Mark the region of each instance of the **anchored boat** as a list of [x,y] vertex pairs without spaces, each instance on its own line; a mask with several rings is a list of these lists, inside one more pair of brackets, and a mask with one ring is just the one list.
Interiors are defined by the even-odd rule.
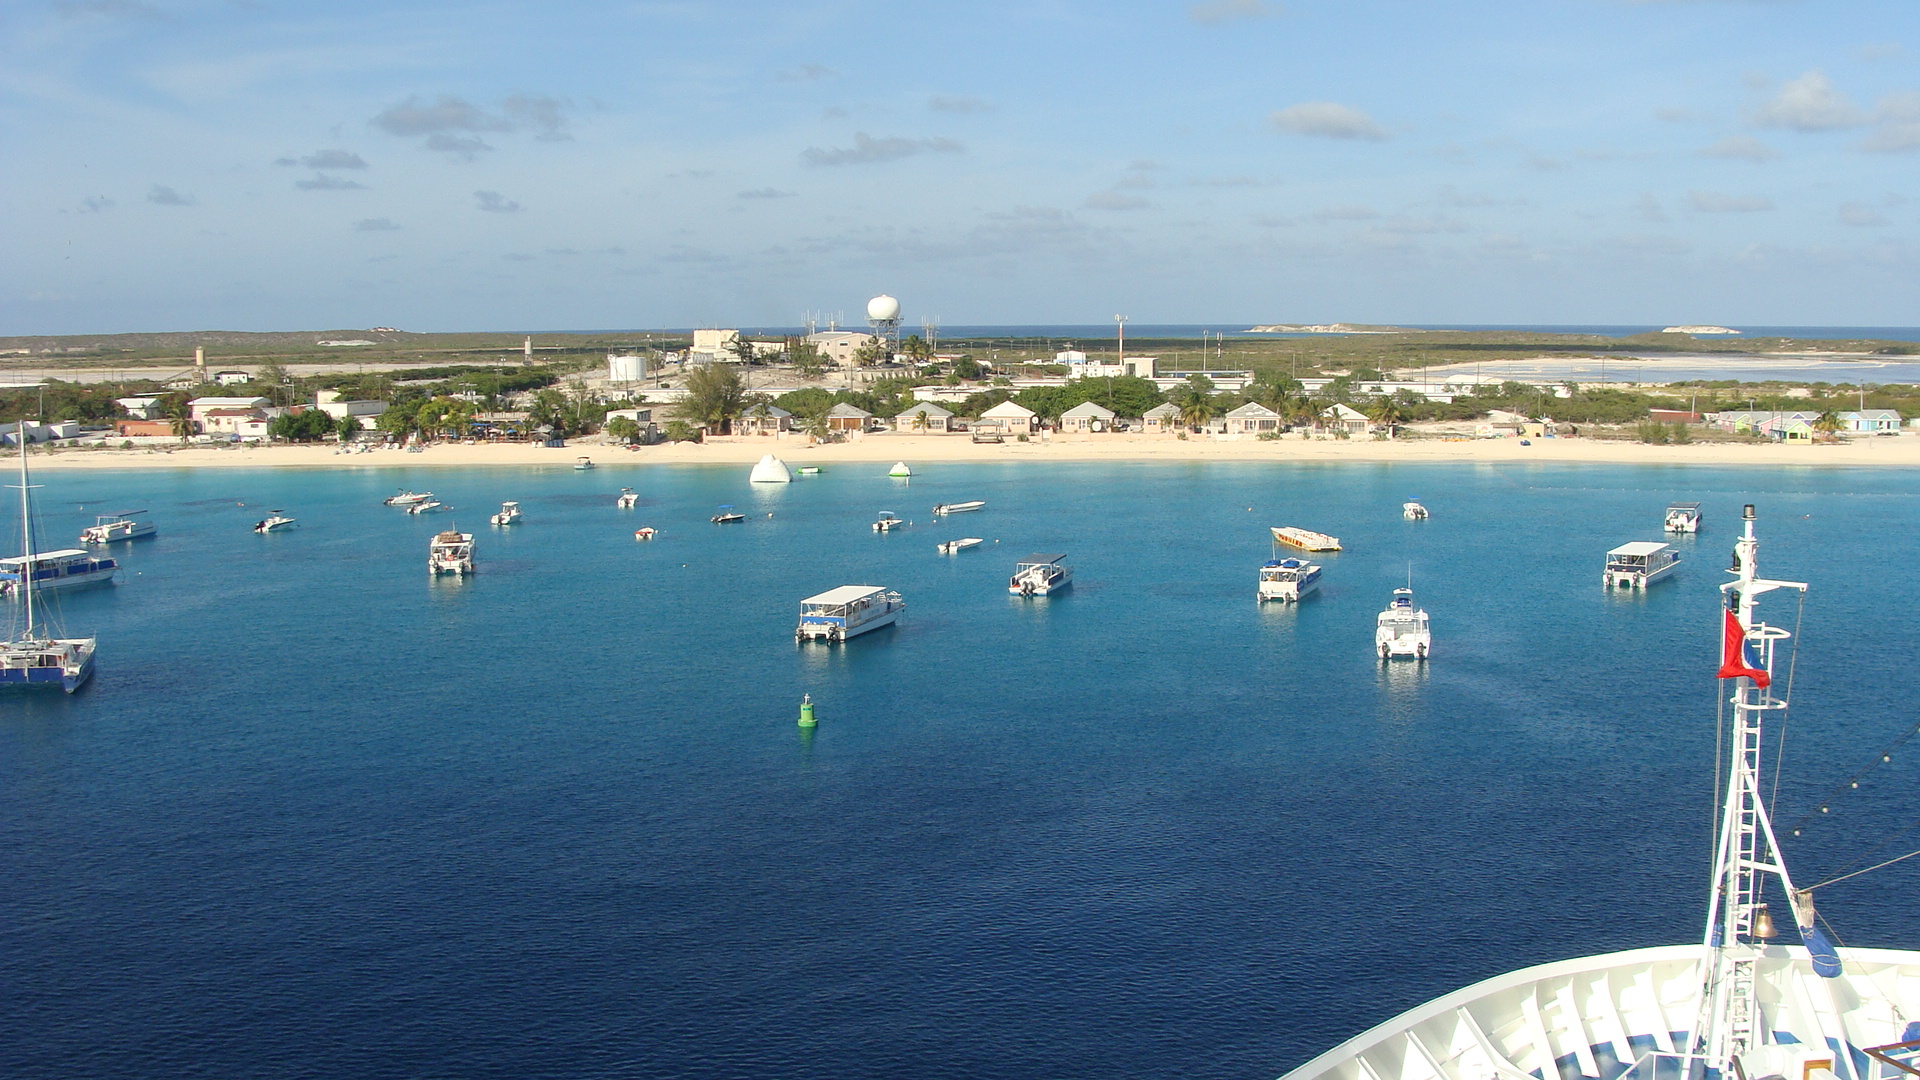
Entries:
[[147,514],[146,510],[135,510],[113,515],[96,516],[96,525],[85,528],[78,538],[81,544],[104,544],[156,535],[157,529],[153,522],[141,516]]
[[979,511],[987,504],[982,500],[969,501],[936,505],[932,512],[937,516],[945,516],[951,514]]
[[418,493],[408,489],[403,489],[399,493],[384,500],[384,505],[407,507],[433,499],[433,492]]
[[[1771,690],[1777,646],[1793,634],[1755,619],[1759,598],[1774,590],[1806,591],[1805,583],[1764,579],[1758,575],[1753,506],[1745,507],[1745,533],[1734,547],[1733,581],[1721,586],[1727,604],[1716,615],[1722,634],[1720,679],[1733,681],[1725,770],[1714,781],[1723,792],[1701,942],[1645,948],[1556,962],[1497,976],[1422,1005],[1343,1043],[1285,1075],[1284,1080],[1876,1080],[1914,1075],[1920,1036],[1920,951],[1835,947],[1819,923],[1811,888],[1797,888],[1775,838],[1761,756],[1763,719],[1787,710]],[[1783,944],[1767,893],[1776,887],[1801,944]]]
[[1019,561],[1009,583],[1009,594],[1029,597],[1044,596],[1067,588],[1071,585],[1073,572],[1072,568],[1063,564],[1064,554],[1045,554],[1035,553]]
[[409,515],[420,515],[438,513],[452,510],[452,506],[430,498],[429,500],[410,506],[407,511]]
[[520,523],[522,515],[520,504],[516,501],[507,501],[502,503],[501,510],[490,518],[492,524],[496,526],[507,526]]
[[890,511],[881,511],[872,526],[873,531],[885,533],[909,523]]
[[1629,542],[1608,551],[1603,580],[1606,588],[1620,587],[1645,589],[1650,585],[1669,576],[1679,568],[1680,555],[1671,545],[1657,542]]
[[616,500],[616,507],[620,509],[632,509],[637,505],[638,497],[636,492],[631,487],[623,487],[620,494]]
[[905,609],[905,602],[899,593],[880,587],[860,585],[845,585],[802,600],[799,623],[796,628],[796,641],[818,640],[840,642],[895,622]]
[[1297,602],[1317,590],[1322,572],[1321,566],[1297,558],[1269,560],[1260,568],[1257,591],[1258,599],[1262,602],[1273,600],[1285,602]]
[[1421,502],[1409,501],[1403,504],[1403,517],[1407,520],[1425,520],[1431,515]]
[[1668,506],[1664,521],[1664,528],[1668,533],[1695,534],[1699,532],[1702,521],[1699,502],[1675,502]]
[[1429,616],[1424,610],[1415,607],[1412,588],[1395,589],[1392,601],[1376,620],[1376,649],[1381,659],[1410,658],[1422,661],[1428,658],[1431,645]]
[[1337,552],[1342,550],[1340,540],[1330,535],[1296,527],[1270,527],[1274,540],[1284,544],[1311,552]]
[[430,541],[429,556],[429,572],[435,576],[446,574],[462,576],[474,573],[474,552],[473,535],[450,530],[438,534]]
[[952,555],[978,546],[984,542],[983,538],[968,537],[944,542],[937,545],[938,553],[945,555]]
[[[26,444],[22,439],[20,469],[21,509],[23,555],[11,560],[16,578],[8,584],[17,586],[22,571],[36,587],[13,590],[24,599],[24,628],[9,640],[0,642],[0,686],[59,686],[69,694],[74,692],[92,676],[97,639],[56,637],[57,631],[39,622],[34,595],[46,586],[38,583],[38,568],[41,558],[34,549]],[[104,560],[111,567],[113,560]]]
[[711,523],[719,524],[740,522],[745,520],[745,515],[735,511],[731,504],[719,506],[719,512],[710,518]]
[[258,522],[253,526],[253,530],[258,533],[268,533],[290,529],[296,522],[296,518],[285,516],[283,511],[275,510],[270,512],[268,517]]

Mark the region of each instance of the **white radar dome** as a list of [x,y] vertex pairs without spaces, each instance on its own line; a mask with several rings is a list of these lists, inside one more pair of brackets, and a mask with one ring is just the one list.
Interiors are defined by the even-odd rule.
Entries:
[[901,310],[900,302],[890,295],[882,294],[871,299],[867,306],[867,313],[870,320],[877,321],[889,321],[899,319]]

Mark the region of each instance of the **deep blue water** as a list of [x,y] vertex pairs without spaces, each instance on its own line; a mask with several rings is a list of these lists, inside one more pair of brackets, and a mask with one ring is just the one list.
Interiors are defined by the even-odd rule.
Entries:
[[[124,580],[62,602],[67,629],[100,634],[101,669],[85,692],[0,701],[0,1075],[10,1077],[1272,1077],[1370,1024],[1472,980],[1538,961],[1696,938],[1702,914],[1714,737],[1717,594],[1741,502],[1760,505],[1764,571],[1810,580],[1780,818],[1788,823],[1908,725],[1917,474],[1895,470],[1197,464],[924,467],[909,489],[868,464],[752,491],[744,467],[50,474],[42,494],[47,535],[62,540],[103,510],[150,506],[162,535],[124,550]],[[1803,881],[1838,870],[1920,816],[1911,753],[1849,790],[1789,851]],[[1597,579],[1606,547],[1655,536],[1665,503],[1702,500],[1708,522],[1678,579],[1643,596],[1604,596]],[[843,582],[890,585],[908,596],[908,620],[843,647],[794,647],[796,601]],[[1848,944],[1914,947],[1911,862],[1823,892],[1823,910]],[[1322,594],[1295,609],[1254,603],[1254,571],[1282,522],[1339,533]],[[377,505],[397,485],[432,486],[479,537],[476,578],[430,583],[423,565],[428,534],[448,524]],[[1372,616],[1409,572],[1437,626],[1432,664],[1383,668],[1370,655]],[[1008,598],[1004,576],[1030,549],[1070,552],[1076,587],[1044,602]],[[267,537],[248,531],[264,508],[287,508],[303,527]],[[526,505],[526,524],[501,533],[483,521],[507,497]],[[934,525],[930,505],[971,496],[990,509]],[[953,559],[934,554],[936,541],[971,533],[991,543]],[[917,523],[884,537],[866,525],[883,508]],[[817,735],[793,723],[802,692],[819,703]],[[752,515],[735,527],[705,521],[725,501]],[[611,506],[622,484],[645,496],[636,512]],[[1398,516],[1410,496],[1434,510],[1422,524]],[[1792,627],[1796,602],[1762,608]]]

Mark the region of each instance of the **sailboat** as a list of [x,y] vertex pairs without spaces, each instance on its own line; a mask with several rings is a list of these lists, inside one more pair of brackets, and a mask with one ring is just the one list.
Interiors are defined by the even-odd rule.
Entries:
[[[1788,703],[1772,693],[1775,647],[1793,634],[1754,619],[1758,598],[1778,590],[1806,591],[1807,584],[1759,577],[1754,507],[1747,506],[1721,613],[1722,663],[1717,678],[1733,681],[1716,844],[1702,939],[1698,943],[1644,948],[1554,962],[1494,977],[1429,1002],[1355,1037],[1286,1074],[1283,1080],[1867,1080],[1916,1075],[1915,1054],[1920,1048],[1920,951],[1836,947],[1816,917],[1813,888],[1798,888],[1780,850],[1763,788],[1762,721],[1782,715]],[[1801,944],[1783,945],[1765,890],[1779,887]]]
[[[16,590],[24,600],[25,627],[23,632],[0,644],[0,686],[60,686],[70,695],[91,678],[96,648],[96,638],[54,638],[52,628],[39,624],[35,601],[36,587]],[[21,438],[20,479],[23,555],[19,563],[23,573],[32,574],[37,564],[33,538],[26,440]]]

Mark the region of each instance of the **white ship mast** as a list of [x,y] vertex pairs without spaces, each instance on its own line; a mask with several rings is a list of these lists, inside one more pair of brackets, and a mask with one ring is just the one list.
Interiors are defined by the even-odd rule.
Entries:
[[23,535],[23,561],[20,567],[19,580],[25,603],[25,631],[21,640],[31,642],[35,640],[34,583],[35,557],[30,509],[27,452],[27,439],[24,419],[15,426],[20,448],[20,465],[21,515]]
[[1782,588],[1805,592],[1807,584],[1759,577],[1753,505],[1743,509],[1744,531],[1735,548],[1732,582],[1721,585],[1730,615],[1739,627],[1725,626],[1723,679],[1733,670],[1752,672],[1735,677],[1732,695],[1731,752],[1720,819],[1704,942],[1710,952],[1702,998],[1703,1013],[1688,1057],[1727,1078],[1741,1074],[1737,1059],[1760,1043],[1757,967],[1762,951],[1777,933],[1764,899],[1765,875],[1775,875],[1794,909],[1803,938],[1815,935],[1811,895],[1797,892],[1782,858],[1760,787],[1763,718],[1788,706],[1770,691],[1775,646],[1792,634],[1754,619],[1758,596]]

